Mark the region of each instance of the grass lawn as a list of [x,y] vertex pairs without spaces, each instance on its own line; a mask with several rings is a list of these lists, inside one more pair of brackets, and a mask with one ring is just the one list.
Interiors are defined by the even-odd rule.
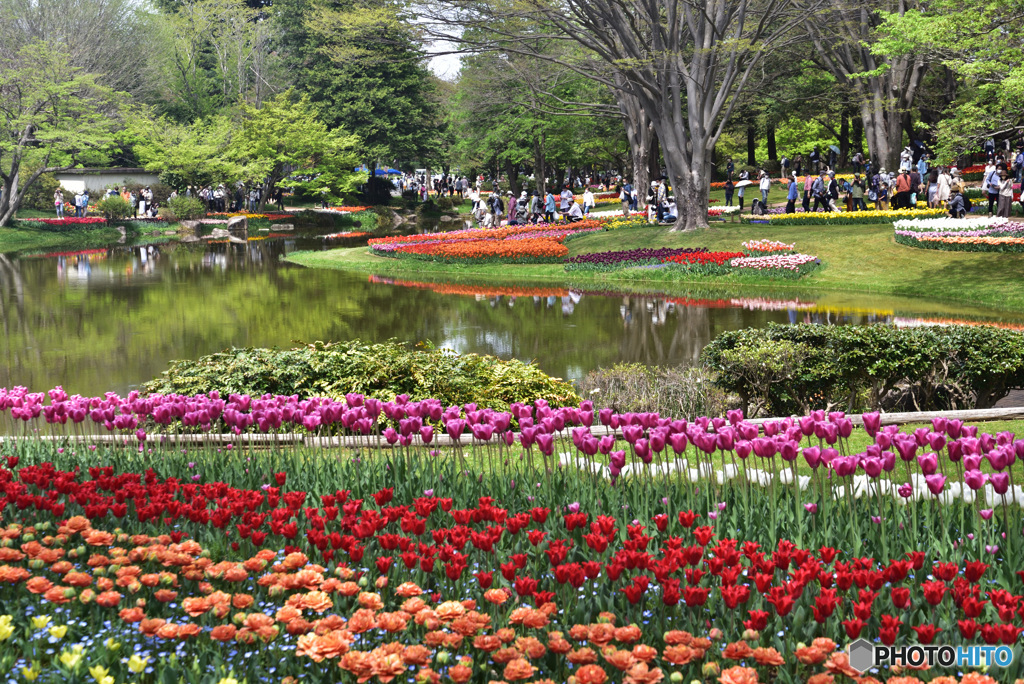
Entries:
[[[668,271],[637,269],[598,274],[582,272],[566,273],[560,265],[473,265],[461,266],[372,256],[365,248],[338,249],[326,252],[300,252],[289,256],[289,261],[310,267],[329,268],[398,275],[449,276],[486,281],[554,281],[584,286],[668,292],[693,289],[694,284],[707,291],[760,289],[797,296],[849,292],[879,298],[892,297],[937,300],[970,306],[979,313],[992,314],[1000,310],[1024,311],[1024,254],[968,253],[916,249],[895,243],[891,224],[828,227],[747,225],[736,222],[720,222],[707,229],[687,233],[673,232],[663,227],[656,227],[595,233],[569,242],[570,255],[642,247],[705,247],[714,251],[739,251],[744,240],[767,238],[795,244],[798,251],[821,257],[822,267],[799,281],[748,276],[694,277]],[[849,299],[853,307],[865,300],[865,296]]]

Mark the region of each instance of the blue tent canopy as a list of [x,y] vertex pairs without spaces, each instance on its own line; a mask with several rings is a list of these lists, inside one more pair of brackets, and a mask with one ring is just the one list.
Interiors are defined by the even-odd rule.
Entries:
[[[402,175],[400,170],[388,167],[378,167],[375,171],[375,175],[379,176],[392,175]],[[365,172],[369,170],[366,165],[362,165],[355,168],[355,172]]]

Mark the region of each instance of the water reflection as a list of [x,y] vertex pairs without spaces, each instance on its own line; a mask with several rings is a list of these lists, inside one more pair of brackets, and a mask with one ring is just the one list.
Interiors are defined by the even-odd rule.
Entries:
[[[857,297],[800,298],[789,296],[643,296],[559,286],[520,284],[507,286],[428,282],[297,268],[282,262],[281,257],[295,250],[335,246],[317,235],[298,234],[237,242],[141,244],[16,258],[0,255],[0,314],[5,335],[0,343],[0,386],[23,385],[39,389],[62,383],[70,393],[124,392],[159,374],[173,358],[194,358],[233,346],[291,346],[297,341],[352,339],[426,341],[465,353],[484,353],[537,361],[544,371],[576,380],[592,369],[617,363],[672,364],[696,362],[704,346],[722,331],[778,323],[858,324],[884,322],[909,325],[971,318],[959,309],[907,300],[894,304]],[[997,318],[1001,325],[1022,326],[1024,317],[1010,315]]]

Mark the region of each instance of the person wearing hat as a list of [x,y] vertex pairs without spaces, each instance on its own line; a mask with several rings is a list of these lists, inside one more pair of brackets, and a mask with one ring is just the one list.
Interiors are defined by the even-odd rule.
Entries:
[[[595,201],[594,194],[588,185],[583,193],[583,209],[584,215],[588,215],[595,205]],[[623,200],[624,202],[628,202],[628,197],[627,200]],[[625,192],[625,188],[623,188],[623,192]]]
[[827,193],[828,209],[832,212],[838,212],[839,210],[836,203],[839,197],[839,186],[834,171],[829,171],[828,188]]
[[814,180],[812,186],[812,192],[814,200],[813,212],[817,212],[820,205],[824,211],[829,209],[828,205],[827,194],[828,190],[827,175],[822,171]]
[[518,205],[515,199],[514,193],[510,190],[508,193],[508,225],[515,225],[518,213]]
[[850,192],[851,202],[851,211],[866,211],[866,206],[864,201],[865,187],[864,183],[861,177],[860,173],[855,173]]

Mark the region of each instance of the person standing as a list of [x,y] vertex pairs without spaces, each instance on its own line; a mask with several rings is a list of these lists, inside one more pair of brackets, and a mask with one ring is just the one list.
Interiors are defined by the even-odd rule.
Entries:
[[919,175],[922,180],[927,176],[929,168],[928,159],[927,153],[923,153],[918,160],[917,165],[917,171]]
[[820,169],[820,154],[817,148],[818,147],[814,147],[809,154],[810,169],[816,176],[819,175]]
[[[622,213],[624,217],[628,217],[631,203],[631,195],[627,192],[625,184],[619,188],[619,198],[621,205]],[[586,198],[586,193],[584,197]]]
[[795,174],[799,177],[802,173],[803,158],[801,153],[797,153],[793,160],[794,170]]
[[896,180],[896,194],[893,205],[893,209],[903,209],[910,208],[911,180],[908,171],[902,167]]
[[997,216],[1008,218],[1010,217],[1012,201],[1013,201],[1013,187],[1014,179],[1004,168],[1001,172],[999,188],[998,207]]
[[916,167],[913,167],[909,174],[910,178],[910,197],[908,203],[908,208],[914,209],[916,207],[918,192],[920,192],[922,177],[919,173]]
[[732,206],[734,191],[734,186],[733,182],[731,178],[727,178],[724,185],[724,189],[726,205],[728,207]]
[[811,211],[811,200],[813,196],[813,190],[814,182],[817,178],[809,173],[805,176],[803,188],[803,198],[802,205],[805,213]]
[[798,195],[798,189],[797,178],[794,173],[790,178],[788,186],[786,213],[789,214],[795,213],[795,206]]
[[56,213],[56,217],[61,220],[64,219],[64,198],[62,190],[59,186],[54,193],[54,205]]
[[554,216],[556,209],[556,202],[553,194],[549,190],[546,196],[544,209],[545,211],[545,218],[548,223],[554,223]]
[[[583,194],[583,213],[588,216],[595,205],[595,201],[594,194],[588,185]],[[628,215],[628,201],[627,199],[624,209],[624,215]],[[623,192],[626,192],[628,185],[623,187]]]
[[[738,205],[742,213],[744,206],[744,196],[745,188],[747,184],[739,185],[737,194],[738,198]],[[744,169],[740,171],[739,177],[740,181],[749,181],[749,173]]]
[[875,206],[876,210],[881,211],[885,211],[889,210],[889,185],[886,180],[882,180],[879,185]]
[[866,211],[866,206],[864,200],[865,190],[865,186],[859,172],[855,172],[853,181],[851,185],[850,195],[851,197],[852,211]]
[[570,208],[574,200],[574,196],[569,184],[565,184],[561,193],[560,194],[560,204],[559,209],[561,214],[567,215]]
[[771,186],[771,180],[767,172],[763,168],[760,172],[759,188],[761,193],[762,202],[765,206],[767,210],[767,201]]
[[727,175],[727,179],[731,179],[734,173],[735,167],[733,159],[730,157],[728,160],[726,167]]
[[828,208],[832,212],[838,212],[839,210],[836,203],[840,194],[839,185],[835,177],[835,170],[829,172],[829,177],[827,191]]
[[1020,147],[1014,161],[1015,179],[1018,183],[1024,182],[1024,147]]
[[951,193],[952,179],[947,169],[943,167],[939,167],[936,186],[935,206],[939,208],[943,207],[950,198]]
[[986,168],[983,182],[983,186],[988,196],[988,211],[989,215],[994,215],[994,209],[998,203],[1000,191],[1000,178],[998,168],[994,163],[990,163]]
[[857,151],[853,156],[852,161],[854,169],[855,174],[860,173],[864,158],[861,152]]

